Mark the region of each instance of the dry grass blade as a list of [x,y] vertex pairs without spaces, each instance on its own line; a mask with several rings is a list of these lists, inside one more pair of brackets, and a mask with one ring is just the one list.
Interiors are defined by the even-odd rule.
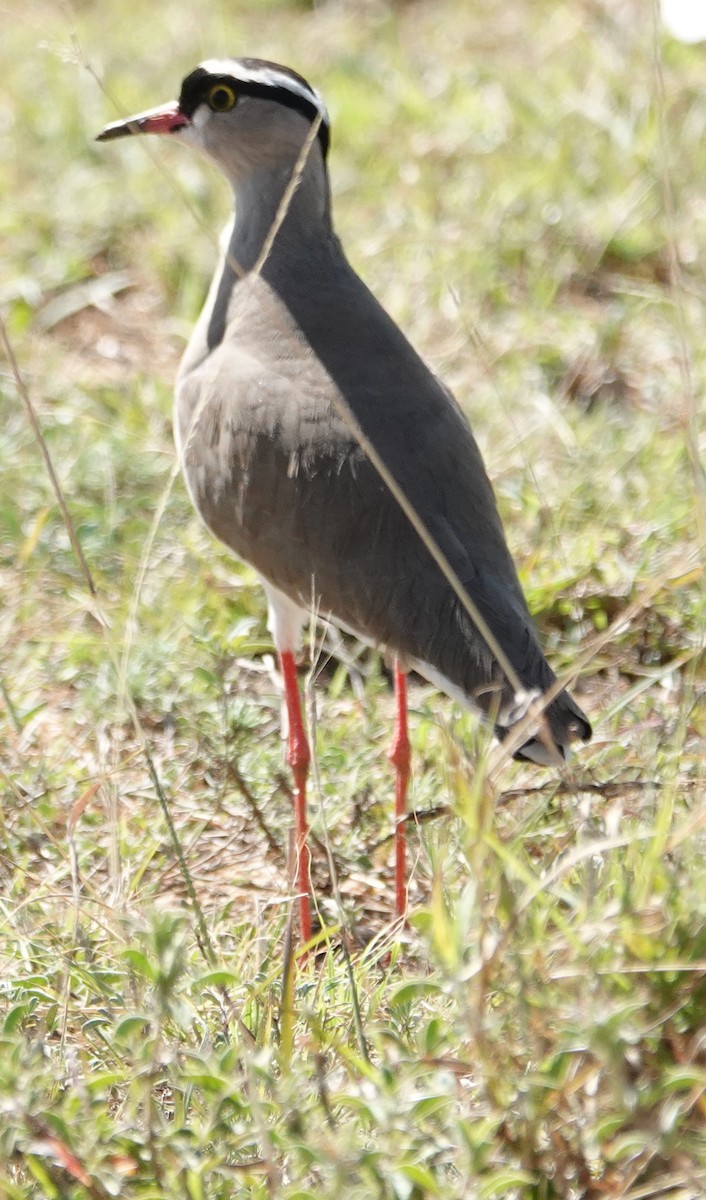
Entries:
[[96,596],[96,589],[82,549],[57,475],[32,401],[21,372],[7,332],[5,321],[0,312],[0,338],[13,375],[18,394],[24,406],[26,414],[34,434],[47,472],[75,555],[86,587],[92,596]]
[[64,522],[86,586],[94,602],[96,615],[117,677],[121,682],[122,700],[127,700],[127,705],[144,757],[148,771],[160,803],[175,853],[196,918],[198,941],[205,958],[212,963],[214,954],[201,906],[199,902],[167,800],[133,698],[127,693],[124,667],[120,665],[109,630],[109,624],[103,615],[90,571],[81,547],[33,405],[22,376],[3,320],[0,315],[0,337],[13,373],[17,389],[40,448]]
[[676,317],[676,329],[679,350],[678,361],[682,386],[684,433],[691,470],[696,506],[696,517],[702,555],[706,552],[706,478],[700,450],[699,418],[696,393],[693,380],[687,332],[687,319],[684,284],[677,240],[674,197],[670,161],[671,140],[667,125],[667,104],[664,78],[661,30],[661,12],[659,0],[652,1],[654,71],[656,83],[655,97],[659,130],[659,153],[660,179],[667,230],[667,249],[669,257],[669,280]]

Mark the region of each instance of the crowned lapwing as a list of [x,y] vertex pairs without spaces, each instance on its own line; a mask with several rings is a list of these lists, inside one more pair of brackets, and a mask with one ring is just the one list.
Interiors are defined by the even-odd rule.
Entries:
[[538,643],[479,450],[463,412],[349,264],[333,229],[328,171],[329,119],[320,95],[296,72],[273,63],[242,57],[205,62],[185,77],[179,100],[105,127],[99,141],[140,133],[159,133],[204,151],[234,190],[234,217],[208,297],[180,366],[176,388],[175,433],[183,471],[194,506],[212,532],[260,574],[266,591],[270,628],[281,666],[288,719],[288,761],[293,771],[300,931],[304,941],[311,936],[306,790],[310,753],[300,707],[295,660],[304,621],[313,610],[395,657],[396,727],[390,757],[396,769],[396,912],[406,912],[405,817],[410,761],[406,705],[406,672],[413,669],[453,697],[480,709],[502,740],[521,721],[523,734],[514,756],[541,763],[562,762],[572,738],[589,739],[591,726],[568,692],[560,689]]

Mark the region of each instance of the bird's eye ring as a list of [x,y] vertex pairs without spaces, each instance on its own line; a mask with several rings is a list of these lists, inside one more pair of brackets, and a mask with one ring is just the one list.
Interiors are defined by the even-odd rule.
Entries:
[[234,107],[237,99],[236,93],[233,88],[226,84],[221,83],[213,86],[209,91],[207,95],[207,101],[212,111],[219,113],[227,112]]

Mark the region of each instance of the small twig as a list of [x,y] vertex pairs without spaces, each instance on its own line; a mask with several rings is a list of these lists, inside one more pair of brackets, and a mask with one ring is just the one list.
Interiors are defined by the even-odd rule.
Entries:
[[[606,799],[619,798],[627,792],[634,792],[646,790],[661,790],[666,784],[657,780],[628,780],[624,782],[612,781],[602,783],[593,781],[579,782],[549,782],[535,787],[510,789],[497,794],[497,805],[517,799],[524,799],[544,795],[577,796],[583,793],[597,794]],[[419,825],[445,817],[455,815],[456,810],[453,805],[443,804],[426,809],[409,811],[403,820]],[[689,779],[681,782],[680,789],[687,792],[702,790],[704,786],[704,779]],[[374,852],[388,844],[394,838],[394,833],[389,833],[371,845],[369,851]]]
[[296,1014],[295,998],[296,960],[294,949],[294,908],[290,905],[286,925],[283,950],[281,994],[279,1017],[280,1068],[288,1073],[291,1067],[294,1043],[294,1027]]
[[145,756],[147,767],[163,813],[172,845],[196,919],[195,936],[202,954],[210,965],[215,965],[216,957],[206,924],[202,908],[197,896],[193,882],[173,820],[167,799],[149,749],[143,735],[142,740],[142,749]]
[[258,826],[266,839],[269,848],[280,864],[284,861],[285,856],[281,847],[265,820],[261,809],[254,795],[243,777],[237,764],[227,758],[225,762],[227,778],[234,783],[247,803],[253,815]]
[[331,1106],[325,1070],[326,1060],[324,1055],[320,1052],[315,1055],[315,1067],[318,1093],[320,1102],[325,1114],[328,1125],[331,1129],[335,1129],[337,1125],[336,1119]]
[[[161,155],[150,148],[148,138],[143,140],[145,150],[153,164],[187,210],[198,228],[219,252],[220,250],[218,237],[214,235],[213,228],[204,218],[179,182],[178,177],[164,165]],[[83,51],[78,35],[73,31],[71,38],[77,62],[89,74],[115,111],[121,118],[126,118],[130,115],[117,101],[115,97],[107,89],[98,73]],[[245,273],[237,264],[231,263],[241,278]]]
[[6,330],[4,319],[0,313],[0,338],[13,375],[17,391],[21,399],[44,461],[68,535],[86,585],[91,595],[96,596],[96,589],[86,560],[79,542],[73,521],[70,514],[35,409],[20,370]]
[[551,782],[533,787],[512,789],[499,793],[498,802],[503,802],[518,798],[525,798],[544,794],[577,796],[583,793],[599,794],[608,800],[619,797],[626,791],[637,791],[651,789],[660,789],[665,785],[659,780],[638,780],[634,779],[623,781],[607,781],[603,783],[595,781],[569,781]]
[[21,734],[23,730],[22,724],[13,702],[10,697],[4,680],[0,677],[0,693],[7,709],[11,722],[17,734]]

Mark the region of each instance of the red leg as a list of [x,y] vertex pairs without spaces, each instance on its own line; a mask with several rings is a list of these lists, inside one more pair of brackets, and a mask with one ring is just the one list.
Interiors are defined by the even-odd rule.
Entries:
[[281,651],[279,656],[283,679],[288,718],[288,762],[293,774],[296,845],[295,886],[298,895],[300,935],[305,943],[311,938],[310,883],[309,867],[310,859],[307,843],[308,828],[306,810],[306,784],[310,759],[310,752],[302,716],[294,655],[291,651]]
[[410,773],[410,745],[408,735],[407,708],[407,676],[396,660],[394,671],[394,681],[396,704],[396,715],[394,736],[389,758],[395,769],[395,911],[398,916],[402,917],[406,914],[407,901],[406,878],[406,834],[407,792]]

